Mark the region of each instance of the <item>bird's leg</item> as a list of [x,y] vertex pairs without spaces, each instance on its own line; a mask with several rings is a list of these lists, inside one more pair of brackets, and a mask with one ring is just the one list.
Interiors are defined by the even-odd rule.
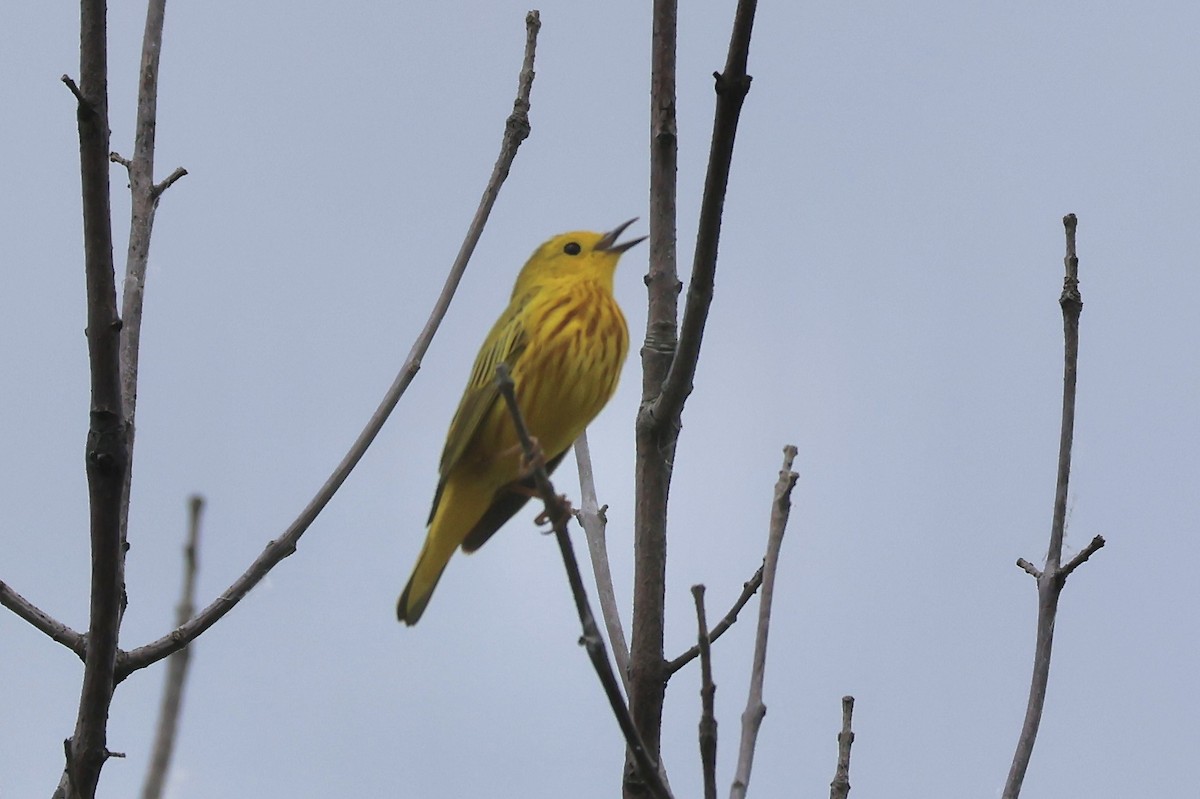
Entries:
[[[542,496],[534,484],[533,476],[537,469],[546,467],[545,454],[537,438],[531,436],[532,450],[532,457],[527,457],[519,444],[505,450],[499,457],[511,457],[515,450],[521,453],[518,479],[509,484],[506,489],[511,492],[536,499]],[[542,525],[550,521],[561,512],[563,517],[570,517],[574,512],[573,506],[566,495],[557,495],[556,508],[547,508],[535,518],[535,524]]]
[[530,435],[532,458],[528,458],[522,451],[520,470],[522,479],[531,477],[537,469],[546,467],[546,461],[545,454],[537,438]]
[[532,459],[526,457],[521,444],[515,444],[498,454],[494,460],[503,460],[519,454],[519,480],[525,480],[531,477],[538,467],[546,467],[546,459],[537,437],[530,436],[533,454]]

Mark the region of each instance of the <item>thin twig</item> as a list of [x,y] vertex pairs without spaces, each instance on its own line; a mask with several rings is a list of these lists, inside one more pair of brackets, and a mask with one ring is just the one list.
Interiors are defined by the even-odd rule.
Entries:
[[606,506],[600,507],[598,503],[586,429],[574,444],[581,492],[581,509],[576,513],[576,517],[584,531],[596,584],[598,599],[617,669],[627,696],[629,689],[628,675],[629,663],[629,653],[621,622],[613,584],[606,544]]
[[[143,799],[159,799],[162,795],[171,760],[191,650],[189,645],[172,654],[167,661],[167,668],[156,736],[142,793]],[[198,554],[200,522],[204,504],[204,498],[196,494],[189,500],[189,519],[187,539],[184,548],[184,577],[179,604],[176,610],[176,625],[182,625],[194,614],[196,573],[198,569]]]
[[1043,572],[1027,560],[1023,558],[1017,558],[1016,565],[1028,573],[1028,574],[1036,579],[1040,579]]
[[747,706],[742,715],[742,731],[739,748],[738,762],[730,795],[732,799],[744,799],[748,787],[757,737],[766,709],[762,699],[767,644],[774,585],[782,539],[785,532],[791,505],[791,493],[798,479],[798,474],[790,469],[798,451],[794,445],[786,445],[784,449],[783,465],[774,492],[770,528],[763,570],[763,581]]
[[85,640],[81,634],[49,615],[23,597],[4,582],[0,580],[0,604],[8,608],[18,616],[55,641],[67,647],[82,659],[85,657]]
[[697,617],[699,658],[701,663],[701,689],[702,711],[699,726],[699,744],[701,759],[705,799],[716,799],[717,791],[715,774],[717,750],[717,723],[714,711],[715,685],[712,678],[710,646],[710,637],[704,605],[705,585],[699,584],[692,587]]
[[537,12],[533,11],[526,16],[527,40],[514,112],[507,119],[499,156],[466,236],[431,314],[394,381],[365,427],[323,486],[280,537],[270,542],[250,567],[219,597],[192,619],[154,642],[126,653],[118,665],[118,678],[122,679],[132,672],[158,661],[192,641],[228,612],[277,564],[295,551],[296,543],[337,491],[369,447],[421,366],[421,361],[445,314],[521,143],[530,131],[528,112],[537,34],[540,24]]
[[[145,284],[153,226],[159,195],[154,191],[153,180],[157,114],[157,94],[166,0],[148,0],[144,27],[140,66],[133,155],[128,161],[112,151],[108,159],[124,164],[128,173],[131,204],[130,222],[122,300],[122,322],[120,348],[122,402],[129,454],[125,464],[121,505],[121,577],[123,581],[128,535],[128,524],[136,435],[136,412],[139,354]],[[126,600],[122,596],[122,612]]]
[[849,772],[851,749],[855,737],[852,728],[852,718],[855,700],[853,696],[843,696],[842,701],[842,725],[841,730],[837,736],[838,750],[838,756],[835,776],[831,783],[830,799],[847,799],[850,792]]
[[1044,568],[1039,571],[1026,561],[1018,564],[1036,578],[1038,590],[1038,616],[1033,670],[1025,717],[1003,793],[1003,799],[1017,799],[1031,758],[1045,703],[1058,603],[1067,575],[1105,544],[1099,535],[1064,568],[1060,568],[1065,525],[1076,402],[1076,386],[1079,343],[1079,320],[1083,303],[1078,287],[1078,261],[1075,244],[1077,220],[1073,213],[1063,218],[1066,235],[1066,247],[1064,288],[1059,300],[1064,321],[1064,381],[1057,479],[1050,540]]
[[75,97],[79,106],[83,107],[90,105],[82,93],[80,89],[73,79],[68,74],[64,74],[59,78]]
[[152,190],[154,197],[158,197],[180,179],[190,173],[183,167],[178,167],[168,175],[165,179],[154,185]]
[[[714,642],[737,621],[739,613],[762,584],[764,567],[760,566],[750,580],[743,584],[743,590],[729,611],[716,626],[712,628],[708,641],[709,645]],[[699,645],[694,645],[679,656],[667,663],[665,669],[667,675],[671,675],[696,658],[700,651]]]
[[589,603],[567,529],[570,518],[569,504],[556,493],[531,437],[518,405],[512,380],[506,365],[502,363],[496,367],[498,389],[505,400],[527,461],[536,465],[533,474],[534,482],[556,536],[583,631],[580,641],[586,649],[643,780],[657,799],[670,799],[671,794],[660,778],[657,765],[648,752],[637,730],[621,693],[621,688],[609,661],[604,643]]
[[1063,580],[1081,565],[1106,544],[1105,540],[1102,536],[1097,535],[1090,541],[1088,545],[1073,558],[1061,570],[1061,576]]

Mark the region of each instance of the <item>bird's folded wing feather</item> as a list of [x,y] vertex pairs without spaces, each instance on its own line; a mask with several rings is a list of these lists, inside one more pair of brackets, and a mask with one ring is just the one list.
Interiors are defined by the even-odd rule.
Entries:
[[450,472],[463,456],[471,440],[495,403],[501,400],[496,381],[496,366],[504,362],[511,370],[525,348],[527,343],[523,311],[528,298],[515,298],[496,322],[476,358],[469,382],[451,424],[439,468],[440,478],[443,483]]

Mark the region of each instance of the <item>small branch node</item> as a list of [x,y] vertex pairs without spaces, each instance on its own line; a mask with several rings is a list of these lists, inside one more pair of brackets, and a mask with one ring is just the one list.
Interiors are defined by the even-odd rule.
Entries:
[[131,161],[128,159],[122,156],[116,151],[112,151],[109,155],[110,162],[119,164],[125,167],[127,170],[131,168]]
[[78,103],[81,108],[86,108],[90,110],[91,104],[86,100],[81,91],[73,79],[68,74],[63,74],[60,79],[76,98]]
[[1075,214],[1067,214],[1063,219],[1066,238],[1066,253],[1064,259],[1065,272],[1063,293],[1060,297],[1060,305],[1075,305],[1077,310],[1082,307],[1082,301],[1079,289],[1078,268],[1079,262],[1076,249],[1076,234],[1078,221]]
[[151,190],[151,196],[156,199],[176,182],[183,177],[189,174],[185,168],[181,167],[177,167],[174,171],[167,176],[164,180],[159,183],[154,185]]
[[1060,573],[1062,580],[1068,576],[1077,568],[1088,560],[1092,555],[1105,546],[1106,542],[1103,536],[1097,535],[1073,558],[1062,568]]
[[838,759],[834,778],[831,784],[830,799],[847,799],[850,792],[849,771],[851,748],[855,737],[852,728],[852,717],[854,705],[854,697],[847,695],[842,698],[842,727],[837,736],[838,748]]
[[1018,558],[1015,564],[1036,579],[1040,579],[1043,573],[1025,558]]

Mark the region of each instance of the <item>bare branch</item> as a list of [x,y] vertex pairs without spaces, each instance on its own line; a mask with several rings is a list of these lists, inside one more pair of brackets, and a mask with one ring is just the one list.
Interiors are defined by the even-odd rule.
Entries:
[[1097,535],[1090,541],[1088,545],[1066,564],[1060,571],[1061,579],[1065,581],[1066,577],[1070,575],[1073,571],[1089,559],[1096,552],[1103,547],[1106,543],[1105,539],[1101,536]]
[[[635,425],[635,491],[633,609],[630,632],[629,695],[631,713],[647,746],[662,766],[660,750],[661,722],[666,680],[663,670],[667,503],[674,455],[675,434],[663,436],[646,412],[660,393],[676,347],[677,307],[680,288],[676,262],[677,135],[676,124],[676,68],[677,0],[653,0],[650,115],[651,137],[650,170],[649,269],[645,279],[649,297],[645,339],[640,350],[643,374],[641,403]],[[627,757],[623,786],[624,799],[640,799],[647,791]]]
[[[743,590],[725,617],[712,629],[708,641],[709,645],[714,642],[737,621],[739,613],[749,600],[758,590],[762,583],[764,567],[760,566],[750,580],[743,584]],[[695,645],[676,658],[668,662],[665,667],[666,674],[671,675],[696,658],[700,651],[699,645]]]
[[157,116],[157,100],[160,59],[162,50],[166,0],[148,0],[144,26],[139,73],[133,154],[126,160],[114,151],[109,154],[110,161],[125,165],[129,180],[131,211],[122,301],[121,364],[121,386],[125,424],[129,453],[123,478],[121,517],[122,554],[127,550],[128,519],[135,447],[138,373],[145,286],[154,221],[161,192],[154,183],[154,168]]
[[843,696],[842,701],[842,728],[837,736],[838,748],[838,759],[834,778],[831,784],[830,799],[847,799],[850,792],[849,771],[851,748],[855,737],[852,728],[852,717],[855,700],[853,696]]
[[174,171],[167,176],[164,180],[154,185],[153,190],[154,198],[158,197],[177,181],[188,174],[188,171],[182,167],[177,167]]
[[77,102],[80,106],[85,106],[90,105],[73,79],[68,74],[63,74],[60,79],[76,98]]
[[8,608],[18,616],[55,641],[64,645],[82,659],[85,657],[85,647],[84,636],[46,613],[23,597],[4,582],[0,580],[0,604]]
[[1023,558],[1018,558],[1015,564],[1036,579],[1040,579],[1043,572],[1027,560]]
[[701,687],[702,711],[699,726],[699,745],[701,758],[705,799],[716,799],[717,792],[715,775],[717,748],[717,723],[714,712],[715,685],[712,679],[710,647],[710,637],[704,605],[705,585],[699,584],[692,587],[697,616],[699,657],[701,662]]
[[71,738],[67,794],[72,799],[93,799],[104,762],[110,755],[106,745],[106,726],[112,697],[123,594],[122,487],[128,456],[119,375],[119,341],[121,322],[117,312],[112,242],[108,154],[110,150],[107,81],[106,10],[104,0],[82,0],[80,20],[80,86],[64,80],[79,100],[76,110],[80,150],[84,253],[87,305],[87,337],[91,383],[90,419],[85,460],[89,496],[91,564],[89,620],[81,694],[75,727]]
[[507,120],[499,156],[466,236],[432,312],[395,379],[374,413],[347,453],[314,497],[278,539],[270,541],[257,559],[226,591],[192,619],[156,641],[126,653],[119,664],[118,675],[120,679],[163,658],[185,646],[226,614],[277,564],[295,551],[296,543],[341,486],[368,448],[420,368],[422,359],[445,314],[521,143],[529,134],[528,112],[537,34],[540,24],[536,10],[526,16],[527,39],[517,98],[514,102],[514,110]]
[[629,665],[629,652],[621,622],[613,584],[606,544],[606,506],[599,507],[596,493],[594,477],[586,429],[574,444],[581,491],[581,509],[576,513],[576,517],[584,531],[597,588],[598,599],[617,669],[627,696],[629,689],[628,675]]
[[767,709],[762,700],[766,652],[775,577],[781,545],[790,512],[792,491],[798,479],[798,474],[790,469],[798,451],[794,445],[784,447],[783,466],[775,488],[767,547],[763,570],[763,582],[748,700],[746,708],[742,715],[742,729],[738,762],[730,795],[732,799],[744,799],[749,783],[757,735]]
[[[739,111],[749,86],[746,66],[756,0],[739,0],[725,70],[717,80],[717,108],[697,235],[697,244],[682,331],[676,339],[679,282],[676,261],[676,191],[677,141],[675,103],[677,0],[655,0],[653,10],[651,97],[651,149],[650,270],[646,278],[649,297],[646,338],[641,350],[643,370],[642,401],[636,421],[634,614],[631,627],[630,699],[633,716],[652,753],[658,756],[667,671],[663,653],[665,592],[667,503],[684,401],[692,386],[706,316],[711,301],[721,217]],[[628,799],[638,796],[640,788],[630,780],[628,769],[623,792]]]
[[[164,688],[155,740],[142,795],[143,799],[159,799],[162,795],[171,760],[191,650],[190,646],[173,653],[168,659]],[[176,625],[183,625],[194,613],[196,575],[198,568],[198,552],[200,521],[204,503],[203,497],[196,495],[189,500],[189,521],[187,538],[184,548],[184,577],[179,604],[176,610]]]
[[747,74],[748,54],[757,0],[740,0],[737,7],[724,72],[714,73],[717,101],[708,167],[702,199],[693,264],[678,346],[660,396],[648,413],[664,428],[677,428],[685,399],[691,393],[707,316],[712,299],[722,217],[740,111],[751,84],[751,77]]
[[657,766],[641,739],[622,696],[620,686],[608,659],[603,639],[593,616],[567,530],[570,517],[569,503],[556,493],[531,437],[518,405],[512,380],[506,364],[502,363],[496,367],[498,389],[505,400],[527,461],[535,465],[533,476],[536,488],[545,505],[545,512],[551,523],[557,539],[583,631],[580,641],[586,649],[643,780],[657,799],[670,799],[671,794],[660,778]]
[[1066,247],[1064,288],[1059,300],[1064,320],[1064,381],[1057,479],[1050,542],[1044,567],[1040,572],[1026,561],[1017,563],[1038,579],[1038,616],[1033,670],[1025,717],[1003,793],[1003,799],[1017,799],[1031,758],[1045,703],[1058,603],[1067,575],[1104,545],[1104,539],[1098,536],[1064,568],[1060,568],[1066,515],[1076,403],[1076,386],[1079,340],[1079,320],[1083,303],[1078,287],[1078,260],[1075,246],[1077,221],[1073,213],[1063,218],[1066,234]]

